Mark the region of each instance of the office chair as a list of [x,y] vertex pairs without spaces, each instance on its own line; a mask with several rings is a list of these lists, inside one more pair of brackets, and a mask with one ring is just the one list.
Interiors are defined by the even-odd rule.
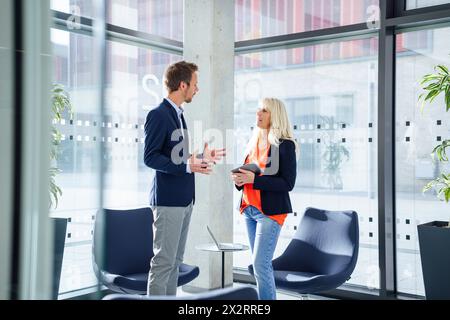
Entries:
[[140,295],[118,294],[110,294],[102,298],[102,300],[258,300],[258,296],[257,292],[255,288],[251,286],[244,286],[240,287],[236,287],[212,290],[213,291],[204,292],[196,294],[181,296],[152,296]]
[[[150,208],[140,208],[129,210],[117,210],[107,209],[101,210],[97,213],[94,230],[94,238],[92,250],[93,254],[93,262],[94,270],[99,282],[115,292],[133,294],[146,294],[147,288],[148,273],[150,268],[150,261],[153,256],[153,231],[152,227],[153,219],[153,214]],[[181,286],[195,279],[199,274],[199,267],[182,263],[179,269],[178,286]],[[101,230],[104,225],[104,240],[102,243]],[[100,250],[103,243],[104,250]]]
[[[272,261],[276,286],[277,288],[298,293],[303,296],[337,288],[349,279],[356,265],[359,246],[359,234],[358,217],[356,211],[329,211],[308,207],[294,236],[282,255]],[[249,265],[249,272],[254,275],[253,265]]]

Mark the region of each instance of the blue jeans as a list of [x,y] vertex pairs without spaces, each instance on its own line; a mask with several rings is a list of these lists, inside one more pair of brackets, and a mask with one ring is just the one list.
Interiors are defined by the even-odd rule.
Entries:
[[272,260],[280,232],[281,226],[275,221],[266,216],[253,206],[249,206],[243,211],[248,233],[249,241],[252,252],[252,257],[255,277],[258,289],[259,299],[264,300],[276,300],[276,290],[272,264]]

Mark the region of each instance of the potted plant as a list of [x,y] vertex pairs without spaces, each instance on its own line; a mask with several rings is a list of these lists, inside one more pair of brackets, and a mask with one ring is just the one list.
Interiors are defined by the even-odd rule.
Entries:
[[[57,208],[59,198],[62,194],[62,190],[56,183],[55,179],[57,174],[61,171],[57,166],[57,160],[59,153],[59,147],[63,136],[54,124],[62,119],[64,112],[68,112],[71,119],[73,114],[73,113],[71,104],[67,93],[61,85],[55,84],[52,89],[51,103],[52,110],[51,145],[50,158],[51,164],[49,171],[49,177],[50,181],[49,190],[49,207]],[[52,299],[57,300],[59,291],[60,278],[62,266],[64,251],[67,226],[67,218],[52,218],[54,222],[54,262]]]
[[330,189],[339,190],[343,188],[343,184],[341,174],[341,165],[344,160],[349,160],[349,151],[342,143],[334,141],[325,142],[325,148],[324,152],[322,156],[325,164],[324,171],[328,185]]
[[338,123],[333,116],[319,116],[320,123],[324,124],[325,131],[322,136],[322,139],[324,143],[324,147],[322,155],[323,165],[323,174],[328,187],[333,190],[339,190],[343,189],[343,183],[341,175],[341,166],[344,160],[348,161],[350,156],[350,152],[341,141],[335,138],[335,128],[342,126],[343,123]]
[[73,109],[67,93],[60,84],[54,84],[52,91],[52,111],[53,115],[52,119],[51,136],[51,147],[50,156],[51,166],[49,170],[50,184],[50,190],[49,204],[51,208],[53,205],[56,210],[58,203],[58,199],[62,194],[62,190],[56,183],[55,178],[58,173],[61,172],[57,167],[57,161],[59,153],[59,147],[61,143],[62,135],[55,125],[55,123],[61,121],[63,114],[67,111],[71,119],[73,115]]
[[[449,220],[445,221],[433,221],[424,224],[418,225],[418,231],[420,251],[425,291],[427,299],[450,299],[450,235]],[[450,111],[450,76],[448,68],[442,64],[435,67],[435,73],[426,75],[422,79],[421,84],[425,92],[419,96],[419,101],[422,100],[422,110],[425,102],[431,102],[443,92],[446,107],[446,111]],[[433,189],[437,191],[437,198],[448,203],[450,200],[450,173],[441,172],[435,179],[427,183],[423,188],[423,192]],[[448,157],[446,153],[446,148],[450,146],[450,140],[445,140],[434,148],[431,154],[436,157],[439,162],[448,162]]]

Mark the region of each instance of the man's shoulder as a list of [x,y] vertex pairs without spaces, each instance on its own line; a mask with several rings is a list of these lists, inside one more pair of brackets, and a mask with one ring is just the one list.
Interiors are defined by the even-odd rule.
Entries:
[[158,106],[152,109],[148,112],[148,116],[147,117],[151,115],[152,116],[162,116],[168,112],[168,109],[165,101],[163,100]]
[[152,110],[157,110],[157,112],[166,112],[170,111],[170,108],[168,107],[171,107],[170,103],[165,99],[163,99],[161,103],[156,107]]

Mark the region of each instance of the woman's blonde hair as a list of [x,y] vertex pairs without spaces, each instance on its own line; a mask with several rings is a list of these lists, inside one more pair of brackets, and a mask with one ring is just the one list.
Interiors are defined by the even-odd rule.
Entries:
[[[275,98],[264,98],[261,102],[261,106],[270,112],[270,123],[268,135],[268,140],[271,145],[279,146],[281,140],[289,140],[293,141],[295,145],[296,153],[298,153],[298,145],[294,137],[293,132],[287,113],[284,103],[280,100]],[[265,129],[263,129],[256,127],[250,140],[247,147],[247,154],[251,149],[255,147],[258,140],[261,135]]]

